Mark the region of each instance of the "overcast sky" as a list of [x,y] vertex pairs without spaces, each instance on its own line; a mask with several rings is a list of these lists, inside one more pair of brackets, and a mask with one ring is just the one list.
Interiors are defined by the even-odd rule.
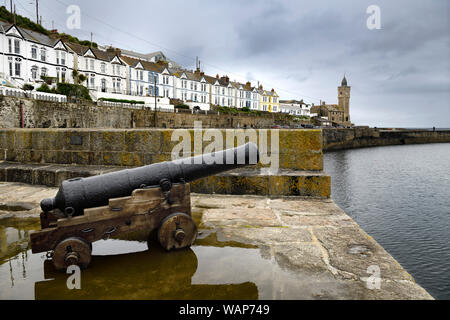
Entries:
[[[260,82],[268,89],[275,88],[283,100],[293,98],[317,103],[322,99],[328,103],[337,103],[337,87],[345,74],[352,89],[350,106],[352,121],[359,125],[415,127],[450,127],[450,0],[402,1],[392,0],[316,1],[214,0],[167,0],[163,1],[135,0],[39,0],[44,27],[51,28],[52,20],[59,31],[70,33],[82,39],[90,39],[90,32],[94,32],[94,41],[144,53],[160,50],[186,68],[194,68],[196,55],[200,58],[204,71],[212,76],[227,74],[232,80]],[[66,8],[73,3],[81,7],[81,30],[68,30]],[[369,5],[378,5],[381,10],[381,30],[368,30],[366,23],[369,16],[366,12]],[[34,0],[15,0],[18,13],[35,18]]]

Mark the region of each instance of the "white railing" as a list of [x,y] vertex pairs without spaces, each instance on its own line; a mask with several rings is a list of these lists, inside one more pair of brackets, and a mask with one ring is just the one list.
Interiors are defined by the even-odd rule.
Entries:
[[32,91],[31,94],[31,98],[35,99],[36,100],[41,100],[53,102],[67,102],[67,96],[58,94],[49,93],[36,91]]
[[[117,102],[106,101],[102,100],[98,100],[97,103],[98,106],[103,106],[120,107],[125,108],[140,109],[147,108],[153,110],[155,110],[155,105],[153,104],[136,104]],[[158,105],[157,103],[157,111],[160,112],[175,112],[174,107],[171,105]]]
[[67,102],[67,97],[64,95],[34,91],[26,91],[21,89],[8,87],[0,86],[0,95],[16,97],[25,98],[25,97],[30,98],[37,100],[41,100],[53,102]]
[[0,89],[0,95],[7,96],[17,97],[21,97],[22,98],[27,96],[25,91],[20,89],[7,87],[1,86]]

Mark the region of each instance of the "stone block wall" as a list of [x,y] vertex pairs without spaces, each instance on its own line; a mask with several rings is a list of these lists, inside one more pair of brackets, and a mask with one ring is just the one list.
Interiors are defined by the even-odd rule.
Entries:
[[[85,177],[119,170],[124,168],[141,166],[164,161],[171,160],[173,147],[181,142],[172,140],[172,134],[181,132],[171,129],[0,129],[0,181],[10,181],[57,186],[64,180],[76,177]],[[245,194],[276,196],[330,197],[330,177],[323,173],[322,134],[320,130],[262,130],[255,130],[259,143],[267,138],[267,152],[260,150],[279,166],[277,171],[273,167],[274,162],[248,167],[241,171],[216,175],[195,181],[191,183],[192,191],[202,193]],[[223,147],[227,148],[227,138],[243,130],[221,129]],[[189,129],[184,139],[190,139],[191,150],[194,151],[194,130]],[[273,139],[279,139],[278,151],[271,149]],[[212,142],[204,141],[201,151]],[[236,146],[241,143],[234,139],[231,145]]]
[[143,107],[130,108],[113,106],[98,106],[94,103],[87,101],[82,101],[78,103],[62,103],[34,100],[32,99],[0,96],[0,128],[20,128],[23,119],[24,128],[190,128],[194,127],[194,121],[202,121],[203,128],[241,128],[245,127],[262,128],[270,128],[273,124],[284,125],[292,125],[291,119],[284,114],[264,114],[259,116],[252,114],[239,114],[235,115],[211,113],[207,114],[194,114],[181,112],[177,113],[165,112],[154,112],[147,108]]
[[[180,142],[171,140],[175,129],[132,129],[128,130],[116,129],[0,129],[0,160],[27,163],[68,164],[85,165],[122,166],[141,166],[163,161],[171,160],[173,147]],[[323,167],[322,138],[320,130],[262,130],[256,130],[259,146],[261,135],[267,136],[268,154],[270,158],[272,138],[275,131],[279,138],[279,168],[284,169],[315,171],[321,171]],[[224,149],[227,145],[226,141],[227,131],[234,134],[238,131],[221,129]],[[194,151],[194,130],[188,129],[190,136],[192,153]],[[211,142],[203,142],[203,149]],[[237,146],[237,138],[232,145]]]
[[433,143],[446,143],[450,142],[450,130],[445,131],[417,130],[406,130],[400,129],[394,130],[390,130],[370,128],[353,128],[351,129],[323,129],[323,151],[329,151],[367,147],[410,144]]

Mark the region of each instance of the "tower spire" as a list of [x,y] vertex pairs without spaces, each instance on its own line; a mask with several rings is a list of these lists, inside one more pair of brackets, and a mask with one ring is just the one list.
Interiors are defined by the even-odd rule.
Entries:
[[344,72],[344,76],[343,79],[341,83],[341,86],[347,86],[347,81],[345,73]]

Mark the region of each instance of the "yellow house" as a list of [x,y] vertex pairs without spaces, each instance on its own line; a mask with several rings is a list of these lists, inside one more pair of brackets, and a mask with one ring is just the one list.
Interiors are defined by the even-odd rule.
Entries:
[[260,95],[260,111],[273,112],[278,112],[280,111],[279,106],[279,97],[273,88],[271,91],[263,90],[261,85],[259,91]]

